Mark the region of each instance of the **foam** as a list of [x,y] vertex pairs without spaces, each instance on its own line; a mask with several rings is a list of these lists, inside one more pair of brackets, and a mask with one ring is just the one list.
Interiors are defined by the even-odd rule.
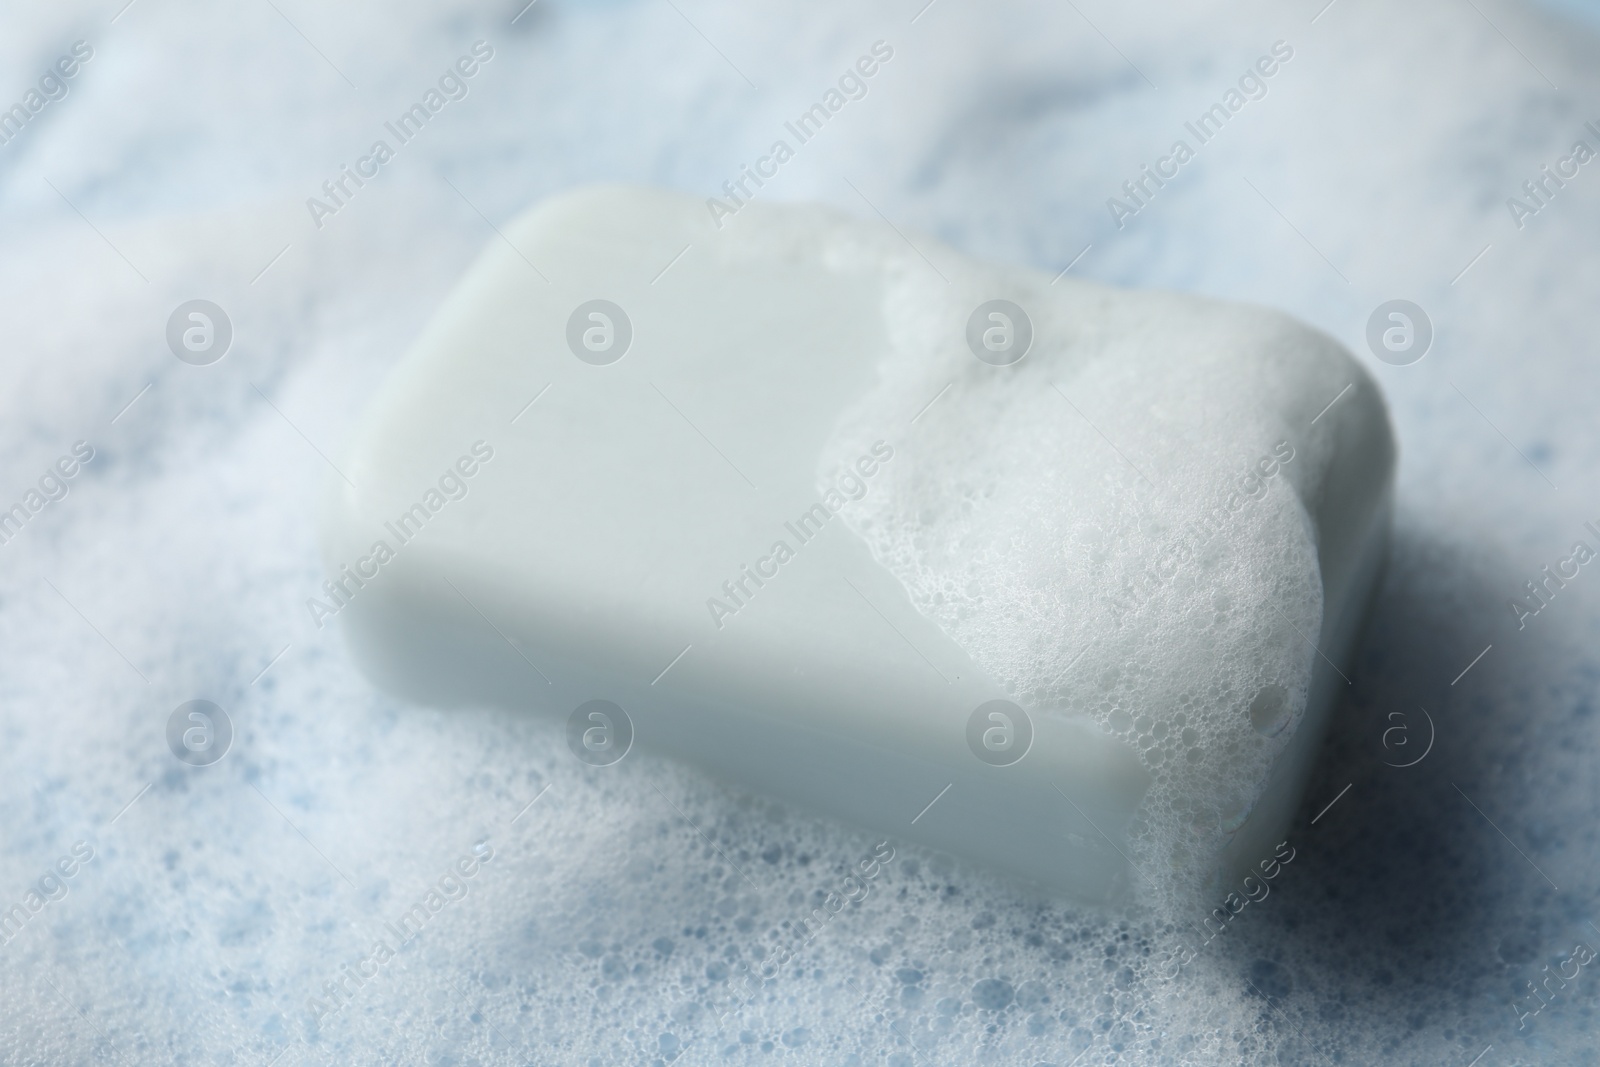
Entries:
[[[1595,200],[1580,184],[1519,233],[1503,199],[1571,142],[1599,71],[1593,33],[1516,5],[1481,6],[1561,93],[1472,10],[1442,2],[1316,5],[1152,4],[1145,20],[1079,6],[1158,86],[1153,91],[1070,9],[935,4],[911,28],[905,6],[812,7],[791,19],[704,4],[682,10],[762,88],[756,94],[666,5],[540,3],[507,29],[521,5],[280,8],[359,85],[353,92],[268,5],[190,9],[60,4],[6,9],[0,51],[23,82],[80,36],[98,48],[77,86],[4,155],[1,272],[9,295],[0,445],[16,493],[80,436],[100,451],[66,500],[39,516],[0,573],[4,716],[0,900],[14,901],[82,837],[97,855],[0,955],[0,1059],[17,1063],[126,1062],[655,1062],[672,1032],[684,1063],[1134,1063],[1472,1063],[1578,1064],[1592,1058],[1596,985],[1586,975],[1519,1032],[1510,1000],[1595,922],[1595,601],[1577,584],[1519,633],[1505,602],[1589,520],[1581,489],[1599,454],[1592,416]],[[339,640],[302,637],[303,602],[322,579],[311,519],[324,461],[250,389],[251,379],[322,449],[335,450],[370,391],[492,231],[437,175],[443,172],[497,225],[536,195],[606,176],[710,192],[877,36],[897,44],[891,77],[762,195],[821,200],[874,219],[840,173],[899,225],[936,233],[968,253],[1058,270],[1094,243],[1070,274],[1282,306],[1344,341],[1382,381],[1402,443],[1395,551],[1355,687],[1289,835],[1300,855],[1170,983],[1162,956],[1179,931],[1155,919],[1037,901],[990,874],[905,848],[861,907],[833,920],[768,995],[715,1038],[689,1017],[731,948],[755,959],[876,838],[715,785],[641,750],[631,779],[575,767],[559,730],[509,714],[420,710],[374,693]],[[509,41],[458,117],[321,235],[301,241],[305,197],[435,70],[478,36]],[[482,835],[504,848],[468,898],[441,913],[382,987],[312,1044],[304,1004],[337,965],[367,951],[366,917],[388,918]],[[1103,199],[1267,43],[1284,36],[1300,53],[1260,107],[1123,232],[1106,226]],[[222,301],[241,327],[235,351],[207,375],[171,360],[159,332],[172,306],[197,294]],[[1424,303],[1440,328],[1435,353],[1410,369],[1381,366],[1360,349],[1370,308],[1399,295]],[[177,767],[161,735],[172,706],[203,694],[226,704],[240,728],[234,752],[215,768]],[[1388,713],[1421,703],[1439,725],[1434,753],[1410,772],[1381,766]],[[41,179],[47,176],[153,280],[148,288]],[[150,688],[38,576],[44,574],[153,681]],[[1562,888],[1555,892],[1451,786],[1452,780]],[[352,891],[305,842],[309,837],[358,883]],[[1565,492],[1555,492],[1495,430],[1500,429]],[[999,1013],[990,1004],[997,979],[1018,999]]]
[[[904,440],[914,458],[887,469],[879,489],[842,515],[909,591],[913,601],[1028,709],[1061,719],[1089,718],[1136,749],[1153,782],[1125,841],[1144,893],[1169,909],[1185,907],[1270,851],[1271,830],[1238,836],[1300,727],[1317,672],[1341,657],[1353,631],[1323,634],[1323,561],[1340,589],[1333,611],[1361,614],[1380,550],[1389,465],[1388,430],[1368,377],[1331,343],[1278,316],[1165,294],[1131,293],[963,259],[925,239],[853,227],[819,212],[771,213],[731,235],[732,257],[813,257],[843,272],[869,264],[890,279],[882,302],[889,348],[877,367],[875,385],[845,412],[821,456],[850,456],[886,437]],[[1030,313],[1034,343],[1026,357],[1003,373],[975,360],[963,340],[964,313],[1001,292]],[[1366,484],[1334,508],[1320,498],[1340,463]],[[1365,558],[1353,568],[1330,543],[1354,538]],[[826,489],[848,465],[823,462],[817,485]],[[1317,529],[1318,519],[1360,527],[1352,533]],[[1283,819],[1270,811],[1256,823],[1282,830]],[[1274,803],[1293,803],[1292,788],[1274,790]]]
[[[1135,867],[1152,872],[1191,867],[1192,857],[1212,855],[1251,812],[1275,758],[1293,735],[1306,705],[1323,611],[1315,539],[1297,499],[1280,483],[1213,537],[1196,536],[1193,558],[1178,566],[1166,554],[1177,537],[1228,493],[1219,473],[1269,454],[1285,428],[1226,422],[1232,434],[1190,424],[1166,427],[1171,445],[1152,445],[1145,407],[1126,403],[1135,374],[1088,359],[1033,357],[1006,388],[971,374],[960,352],[947,350],[932,368],[907,362],[893,369],[840,437],[858,439],[906,417],[945,380],[959,383],[927,417],[917,442],[932,455],[911,480],[897,470],[883,493],[850,517],[878,556],[902,578],[919,608],[935,618],[1026,706],[1046,714],[1083,714],[1135,746],[1154,783],[1141,808],[1144,826],[1128,840]],[[1250,372],[1243,359],[1185,382],[1150,404],[1229,402],[1228,390]],[[1283,692],[1287,718],[1270,735],[1252,728],[1247,708],[1271,686]],[[1249,340],[1226,334],[1222,355],[1247,349]],[[1136,472],[1101,434],[1140,457]],[[1140,366],[1140,379],[1181,368]],[[1315,464],[1303,443],[1295,459]],[[1097,339],[1084,337],[1080,351],[1092,352]],[[1093,426],[1070,405],[1095,414]]]

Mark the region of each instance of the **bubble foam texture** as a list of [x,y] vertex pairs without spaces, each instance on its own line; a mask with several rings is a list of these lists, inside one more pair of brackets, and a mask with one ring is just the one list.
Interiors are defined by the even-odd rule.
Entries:
[[[679,5],[762,89],[750,90],[668,5],[563,3],[465,5],[279,6],[359,87],[353,91],[270,5],[172,7],[140,0],[110,25],[117,4],[12,5],[0,17],[10,102],[78,36],[98,49],[76,86],[0,154],[0,275],[6,310],[0,451],[9,501],[80,436],[99,451],[70,494],[1,550],[0,901],[15,903],[82,839],[96,856],[0,950],[0,1062],[605,1064],[1439,1064],[1592,1064],[1599,980],[1588,969],[1521,1031],[1510,1002],[1599,922],[1597,599],[1588,572],[1520,631],[1504,601],[1580,536],[1600,455],[1593,339],[1597,212],[1590,167],[1521,232],[1508,221],[1503,200],[1568,149],[1600,97],[1595,33],[1511,4],[1434,2],[1306,4],[1153,3],[1134,15],[1078,5],[1160,89],[1153,90],[1071,10],[1036,4],[938,5],[813,5],[777,21],[768,9]],[[1435,352],[1411,369],[1366,362],[1391,399],[1402,447],[1395,550],[1354,687],[1294,830],[1295,861],[1171,982],[1159,962],[1181,928],[1144,910],[1105,914],[1038,899],[1004,880],[902,847],[863,902],[828,921],[754,1003],[717,1027],[737,959],[758,963],[876,839],[727,790],[641,751],[607,773],[575,764],[557,726],[486,712],[439,714],[381,698],[351,666],[337,637],[306,630],[303,603],[322,580],[310,519],[326,465],[363,403],[492,231],[536,197],[602,176],[715,191],[878,36],[898,48],[880,80],[762,192],[873,216],[841,174],[900,226],[937,234],[966,253],[1058,271],[1092,243],[1071,276],[1194,291],[1283,307],[1359,351],[1370,308],[1400,295],[1424,304],[1440,329]],[[303,201],[479,35],[500,52],[473,89],[321,232],[310,228]],[[1277,37],[1293,41],[1298,57],[1140,218],[1116,231],[1103,203]],[[497,856],[339,1016],[314,1027],[305,1003],[482,838]],[[234,351],[207,374],[173,361],[159,337],[170,308],[197,295],[223,303],[239,328]],[[235,749],[211,769],[177,766],[161,735],[172,707],[202,695],[230,709]],[[1383,766],[1382,733],[1420,704],[1435,717],[1437,744],[1410,772]],[[1143,483],[1105,456],[1103,496],[1139,502]],[[46,177],[150,280],[147,285],[46,183]],[[1123,546],[1083,547],[1111,567]],[[1019,679],[1049,658],[1017,654]]]
[[[939,249],[931,261],[892,230],[863,231],[824,211],[772,214],[744,227],[763,255],[774,240],[791,255],[851,271],[867,265],[889,276],[883,309],[888,346],[874,387],[845,413],[823,453],[816,486],[823,492],[847,469],[827,459],[860,455],[884,439],[913,460],[886,467],[873,491],[843,516],[930,617],[1033,715],[1088,718],[1136,750],[1153,782],[1126,842],[1142,896],[1173,918],[1217,886],[1222,851],[1254,808],[1305,710],[1324,608],[1315,531],[1298,494],[1314,495],[1334,445],[1331,427],[1288,423],[1293,394],[1334,397],[1359,374],[1331,343],[1271,313],[1166,294],[1135,293],[964,260]],[[965,312],[1001,294],[1031,320],[1032,347],[1020,362],[999,368],[977,360],[965,341]]]

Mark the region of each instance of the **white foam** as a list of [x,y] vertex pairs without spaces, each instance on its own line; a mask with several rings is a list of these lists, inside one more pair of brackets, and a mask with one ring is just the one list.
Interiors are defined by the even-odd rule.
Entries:
[[[1129,293],[941,256],[937,275],[889,235],[881,238],[893,283],[884,307],[891,347],[874,387],[844,418],[823,455],[846,455],[917,420],[907,446],[916,458],[893,469],[847,521],[906,585],[914,601],[1026,707],[1046,716],[1086,716],[1136,748],[1153,781],[1128,844],[1147,891],[1169,906],[1217,883],[1218,857],[1260,799],[1274,762],[1295,734],[1307,703],[1324,610],[1315,525],[1298,493],[1313,497],[1336,448],[1335,420],[1291,424],[1294,396],[1330,398],[1359,383],[1358,404],[1371,404],[1373,385],[1330,345],[1273,316],[1173,296]],[[977,361],[962,340],[961,312],[1001,293],[1033,317],[1034,347],[1020,363],[1000,371]],[[811,218],[802,226],[815,254],[834,259],[856,239]]]
[[[321,574],[310,518],[324,463],[248,386],[253,379],[319,447],[334,450],[366,395],[492,230],[435,175],[443,172],[497,225],[535,195],[607,175],[711,192],[871,39],[905,40],[885,83],[762,195],[825,200],[872,219],[841,173],[899,225],[936,232],[968,252],[1058,270],[1093,243],[1071,274],[1224,295],[1291,309],[1358,350],[1371,306],[1401,294],[1423,302],[1441,327],[1436,351],[1415,368],[1377,365],[1404,444],[1396,556],[1354,702],[1300,816],[1295,863],[1172,983],[1158,981],[1171,931],[1155,921],[1039,903],[987,874],[906,850],[862,908],[831,922],[768,997],[673,1062],[1012,1063],[1087,1063],[1472,1063],[1583,1063],[1592,1050],[1596,989],[1587,972],[1520,1032],[1509,1001],[1593,920],[1594,601],[1577,585],[1519,634],[1504,600],[1567,545],[1582,515],[1570,502],[1598,457],[1592,410],[1595,200],[1580,183],[1523,232],[1511,227],[1503,200],[1576,136],[1599,69],[1593,35],[1508,5],[1480,5],[1516,47],[1461,4],[1340,1],[1309,26],[1320,5],[1152,4],[1134,16],[1078,5],[1161,89],[1152,91],[1071,9],[934,4],[910,29],[904,5],[821,7],[771,24],[768,10],[679,5],[762,89],[754,94],[669,6],[537,4],[508,32],[519,3],[473,8],[278,6],[362,88],[351,90],[269,5],[183,9],[140,1],[109,26],[119,4],[12,5],[0,17],[12,98],[77,36],[100,50],[71,95],[2,155],[8,321],[0,444],[17,491],[80,435],[103,444],[108,476],[80,484],[6,561],[0,610],[5,646],[3,900],[14,901],[85,832],[106,847],[0,956],[6,1062],[272,1062],[651,1062],[703,1030],[687,1020],[731,950],[758,960],[798,902],[868,851],[874,839],[719,788],[643,753],[636,779],[597,778],[574,766],[557,731],[504,714],[426,712],[376,696],[336,642],[298,644],[253,688],[249,681],[288,641]],[[510,42],[458,117],[333,228],[300,241],[305,196],[480,32]],[[366,945],[365,917],[387,918],[486,831],[507,865],[430,924],[420,952],[311,1047],[303,999]],[[1106,227],[1103,199],[1269,41],[1287,35],[1300,50],[1292,75],[1125,232]],[[173,363],[158,333],[173,304],[221,288],[242,332],[235,352],[209,375]],[[212,773],[176,767],[160,736],[171,706],[205,692],[237,711],[240,747]],[[1381,767],[1379,739],[1399,698],[1435,713],[1439,744],[1411,773]],[[47,176],[154,281],[148,288],[41,179]],[[356,881],[351,890],[252,789],[253,782]],[[1452,779],[1563,889],[1558,894],[1449,786]],[[154,681],[155,693],[36,574],[43,573]],[[1003,1014],[978,1008],[977,987],[1007,982],[1018,1000]],[[757,883],[751,888],[663,799],[662,792]],[[108,421],[154,377],[158,384],[112,427]],[[1495,426],[1567,492],[1554,493]],[[292,238],[295,247],[252,288],[251,279]],[[553,788],[508,831],[509,820],[547,783]],[[1308,819],[1355,782],[1314,828]]]

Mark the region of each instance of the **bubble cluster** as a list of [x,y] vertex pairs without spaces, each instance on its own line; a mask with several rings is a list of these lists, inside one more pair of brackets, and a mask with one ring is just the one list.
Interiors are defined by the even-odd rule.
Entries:
[[[12,300],[1,447],[20,491],[78,435],[104,448],[69,498],[39,514],[0,569],[0,633],[5,645],[0,905],[48,900],[0,949],[0,1063],[322,1063],[953,1066],[1594,1064],[1600,981],[1588,968],[1520,1032],[1511,1006],[1547,966],[1559,970],[1595,915],[1596,616],[1588,593],[1560,602],[1535,641],[1482,633],[1574,515],[1434,372],[1441,369],[1555,479],[1591,468],[1594,197],[1577,186],[1522,232],[1511,229],[1503,199],[1582,125],[1496,31],[1460,4],[1340,2],[1303,34],[1321,58],[1206,164],[1051,289],[1091,309],[1114,295],[1068,284],[1078,274],[1242,295],[1298,309],[1358,346],[1373,302],[1409,292],[1439,324],[1436,349],[1412,368],[1379,367],[1406,441],[1398,551],[1350,715],[1304,819],[1358,778],[1284,875],[1171,979],[1173,945],[1198,942],[1221,892],[1172,915],[1149,903],[1091,912],[900,842],[867,897],[829,920],[756,998],[719,1023],[740,969],[781,947],[880,839],[718,786],[639,747],[606,769],[575,760],[561,717],[412,707],[376,694],[336,635],[304,636],[303,596],[324,578],[307,517],[324,462],[248,386],[251,381],[328,450],[491,232],[435,178],[444,173],[496,223],[530,194],[621,169],[643,180],[712,189],[748,134],[731,73],[667,5],[536,3],[461,10],[405,1],[371,13],[330,4],[299,26],[361,86],[410,95],[456,37],[492,36],[506,57],[467,107],[333,226],[261,271],[290,238],[262,197],[304,219],[305,178],[358,147],[359,126],[323,123],[357,98],[269,5],[134,5],[106,28],[120,4],[11,5],[0,50],[22,71],[82,33],[106,33],[102,55],[13,151],[14,226],[0,255]],[[1026,305],[1037,332],[1027,356],[1009,368],[978,363],[954,320],[955,375],[887,373],[875,402],[910,404],[892,439],[912,451],[949,432],[1075,496],[1042,512],[969,476],[943,497],[901,485],[895,507],[920,499],[945,534],[907,547],[901,566],[930,616],[967,639],[1031,715],[1090,714],[1135,742],[1154,773],[1209,789],[1210,744],[1264,755],[1297,727],[1270,732],[1278,686],[1294,710],[1303,663],[1277,672],[1220,653],[1261,640],[1272,617],[1311,586],[1271,554],[1233,563],[1210,542],[1165,580],[1132,547],[1178,526],[1160,494],[1198,500],[1198,474],[1258,460],[1177,365],[1150,420],[1200,413],[1184,456],[1105,416],[1138,376],[1061,371],[1063,322],[1034,312],[1030,289],[952,297],[967,313],[990,298]],[[1213,95],[1218,56],[1289,24],[1272,4],[1160,3],[1106,31],[1164,90],[1155,96],[1071,10],[1035,4],[934,5],[906,35],[904,79],[836,123],[764,198],[826,197],[873,218],[835,176],[840,162],[863,193],[935,258],[919,229],[1054,271],[1078,254],[1112,157],[1145,158],[1169,100]],[[774,33],[767,8],[709,5],[686,12],[743,67],[773,100],[802,100],[835,77],[839,49],[905,23],[917,6],[866,3],[809,8]],[[321,1031],[304,1005],[477,839],[495,844],[495,860]],[[1552,81],[1596,99],[1594,36],[1518,4],[1487,12]],[[1153,803],[1138,863],[1198,866],[1221,831],[1221,806]],[[240,329],[225,360],[200,370],[173,358],[162,334],[171,309],[199,294],[214,297]],[[163,737],[172,708],[205,693],[237,728],[226,759],[186,767]],[[971,584],[960,551],[1012,574],[1056,561],[1105,579],[1080,615],[1010,579]],[[1419,767],[1379,744],[1393,692],[1425,694],[1439,743]],[[1240,183],[1241,168],[1366,295],[1358,299]],[[1245,518],[1302,552],[1298,516],[1266,514],[1288,486],[1276,481]],[[1055,366],[1011,409],[978,378]],[[153,282],[148,288],[38,177],[46,174]],[[1555,891],[1449,786],[1449,777],[1562,887]],[[1034,641],[1007,643],[980,625],[993,605]],[[901,511],[884,512],[862,535],[894,552]],[[1044,461],[1056,458],[1092,459],[1093,477],[1067,478]],[[1128,648],[1125,633],[1159,614],[1171,629]],[[1347,166],[1345,144],[1373,145],[1383,167]],[[996,540],[997,508],[1020,517],[1021,540]],[[1492,639],[1497,648],[1457,686],[1447,683]],[[893,293],[902,332],[919,289]],[[1492,237],[1495,247],[1453,288],[1450,279]],[[1407,702],[1414,745],[1431,725]],[[1199,453],[1215,435],[1244,454]],[[643,365],[639,348],[601,375]],[[917,66],[933,46],[953,62]]]
[[[914,604],[959,643],[1030,715],[1087,718],[1137,752],[1153,783],[1127,835],[1145,899],[1172,910],[1212,884],[1222,852],[1251,814],[1306,705],[1324,604],[1315,530],[1300,495],[1324,475],[1331,446],[1327,429],[1287,423],[1295,393],[1334,394],[1352,365],[1323,339],[1274,315],[1173,296],[1127,293],[944,256],[937,278],[889,234],[868,235],[820,212],[794,220],[788,237],[801,253],[849,268],[875,263],[890,279],[883,298],[887,347],[875,385],[841,419],[823,457],[847,455],[876,439],[895,439],[906,458],[846,520],[905,586]],[[1034,335],[1028,359],[1003,366],[971,358],[965,309],[997,302],[1024,309]],[[835,473],[824,459],[819,485]]]

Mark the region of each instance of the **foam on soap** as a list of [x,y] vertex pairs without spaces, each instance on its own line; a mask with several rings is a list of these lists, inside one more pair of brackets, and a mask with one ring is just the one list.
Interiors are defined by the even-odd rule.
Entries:
[[[873,493],[843,512],[845,520],[904,585],[913,601],[1031,712],[1044,717],[1087,717],[1135,749],[1152,782],[1124,844],[1151,897],[1177,908],[1216,880],[1222,857],[1266,791],[1273,766],[1296,735],[1311,695],[1325,608],[1314,511],[1342,436],[1367,436],[1373,468],[1367,508],[1385,495],[1393,451],[1373,384],[1336,343],[1278,315],[1170,294],[1129,293],[937,253],[934,267],[895,234],[847,224],[819,212],[791,210],[736,235],[731,247],[751,256],[774,254],[761,243],[778,240],[788,255],[838,265],[874,262],[888,279],[882,306],[889,347],[876,366],[876,383],[842,414],[819,464],[818,487],[833,484],[841,457],[887,437],[916,457],[886,469]],[[997,367],[976,359],[964,336],[966,311],[1001,294],[1031,319],[1033,343],[1019,363]],[[1381,538],[1382,519],[1367,514],[1357,539]],[[1249,866],[1264,837],[1233,858]]]
[[[1040,715],[1083,714],[1132,744],[1153,781],[1126,845],[1139,869],[1212,871],[1215,855],[1248,815],[1305,707],[1323,608],[1315,541],[1292,486],[1279,477],[1229,512],[1227,473],[1250,473],[1260,458],[1309,450],[1302,427],[1284,427],[1273,407],[1241,405],[1237,393],[1262,374],[1253,357],[1261,320],[1208,322],[1193,302],[1163,298],[1161,308],[1096,293],[1051,302],[1033,286],[981,275],[967,282],[972,292],[1015,292],[1022,306],[1040,308],[1037,351],[1003,373],[975,362],[950,329],[953,309],[918,308],[914,295],[890,304],[896,347],[877,388],[848,414],[839,431],[841,447],[904,423],[948,382],[956,383],[917,424],[920,464],[889,472],[885,487],[849,518],[879,558],[904,581],[915,603],[1001,680],[1012,697]],[[1250,705],[1263,699],[1279,708],[1266,732],[1253,726]],[[1131,347],[1159,354],[1131,366],[1116,357]],[[1323,375],[1323,396],[1337,393],[1336,371]],[[1093,315],[1073,315],[1078,303],[1098,303]],[[1206,425],[1207,408],[1231,413]],[[1154,393],[1146,403],[1126,403],[1137,392]]]

